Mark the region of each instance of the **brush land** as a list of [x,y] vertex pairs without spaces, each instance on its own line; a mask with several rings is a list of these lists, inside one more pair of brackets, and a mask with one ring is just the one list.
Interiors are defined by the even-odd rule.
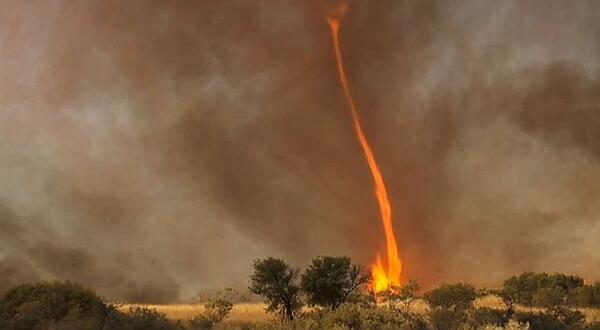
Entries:
[[279,259],[269,258],[255,262],[255,271],[250,277],[249,291],[261,297],[264,303],[259,303],[250,296],[229,288],[210,294],[197,296],[200,303],[180,304],[133,304],[108,302],[92,290],[75,283],[65,282],[47,282],[17,285],[0,294],[0,330],[155,330],[253,329],[276,330],[290,329],[301,330],[324,329],[347,330],[557,330],[600,330],[600,282],[586,283],[582,278],[572,275],[525,272],[507,279],[499,289],[478,288],[466,283],[444,284],[429,290],[420,290],[417,282],[411,280],[378,293],[365,290],[370,276],[361,277],[361,268],[342,257],[320,257],[299,276],[299,271]]
[[[126,312],[132,308],[147,308],[165,315],[168,319],[178,321],[188,321],[205,311],[204,304],[123,304],[118,307],[121,312]],[[268,314],[265,310],[266,305],[262,303],[242,303],[238,304],[234,304],[231,313],[222,323],[232,325],[257,324],[269,322],[275,319],[273,315]],[[476,300],[474,304],[476,308],[490,308],[496,310],[500,310],[504,307],[501,300],[498,296],[489,295]],[[600,308],[577,308],[577,310],[583,313],[587,322],[600,322]],[[427,304],[420,299],[417,303],[412,306],[414,312],[421,315],[426,315],[428,308]],[[517,309],[523,312],[532,312],[539,311],[542,309],[523,306],[518,306]]]

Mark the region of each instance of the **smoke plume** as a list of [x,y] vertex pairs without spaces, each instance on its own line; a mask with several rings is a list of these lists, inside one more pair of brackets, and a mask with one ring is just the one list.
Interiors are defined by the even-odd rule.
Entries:
[[[69,279],[87,284],[113,299],[160,302],[189,298],[202,288],[246,285],[252,259],[274,254],[302,267],[316,255],[346,255],[367,264],[385,244],[369,174],[357,144],[339,85],[326,17],[337,1],[213,2],[107,1],[3,2],[0,11],[0,290],[17,283],[45,279]],[[597,241],[600,231],[600,5],[593,1],[482,1],[384,0],[375,2],[350,1],[340,28],[340,42],[350,83],[365,130],[387,183],[407,278],[415,277],[427,287],[442,281],[467,280],[480,284],[494,284],[510,274],[525,270],[570,272],[591,279],[599,278],[600,255]]]

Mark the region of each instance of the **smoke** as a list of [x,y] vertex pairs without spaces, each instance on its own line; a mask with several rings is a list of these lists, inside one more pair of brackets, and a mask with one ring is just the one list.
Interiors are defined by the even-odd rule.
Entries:
[[[275,254],[301,266],[317,255],[346,255],[367,264],[384,243],[369,174],[357,145],[340,89],[325,14],[340,2],[242,2],[186,3],[130,1],[0,3],[0,275],[2,286],[39,279],[67,279],[83,282],[111,298],[138,301],[167,301],[189,298],[202,288],[246,285],[252,259]],[[466,1],[390,1],[368,2],[350,1],[339,33],[350,82],[364,127],[388,183],[396,229],[408,274],[429,286],[441,281],[466,280],[493,285],[509,274],[524,270],[563,271],[597,279],[600,260],[597,247],[600,182],[600,81],[598,76],[600,48],[600,7],[592,1]]]

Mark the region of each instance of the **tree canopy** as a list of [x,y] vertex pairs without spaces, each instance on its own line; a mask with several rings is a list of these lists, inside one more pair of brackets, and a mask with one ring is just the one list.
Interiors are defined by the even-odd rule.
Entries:
[[349,257],[319,257],[314,259],[306,271],[302,274],[301,281],[301,288],[306,295],[308,304],[335,309],[345,302],[351,294],[355,292],[360,286],[369,282],[371,277],[367,270],[362,266],[357,264],[353,264]]
[[290,266],[282,260],[271,257],[264,259],[259,259],[255,260],[253,265],[254,271],[250,278],[251,282],[249,289],[252,293],[260,295],[265,298],[267,305],[267,311],[279,314],[284,318],[292,320],[296,315],[302,304],[300,298],[300,288],[297,282],[299,270]]

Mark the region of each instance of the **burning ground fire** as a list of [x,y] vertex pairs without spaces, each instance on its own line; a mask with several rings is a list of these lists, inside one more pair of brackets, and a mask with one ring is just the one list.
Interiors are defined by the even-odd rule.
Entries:
[[363,132],[356,107],[350,91],[342,60],[342,56],[340,48],[338,35],[340,23],[339,17],[341,17],[346,9],[345,5],[340,8],[340,14],[336,17],[331,16],[327,18],[331,30],[338,72],[343,91],[350,110],[356,135],[361,146],[373,178],[375,194],[378,203],[385,235],[387,260],[387,271],[385,268],[380,255],[377,255],[376,260],[371,266],[373,279],[371,284],[371,288],[375,293],[383,291],[393,286],[399,285],[401,280],[402,264],[398,254],[398,248],[393,228],[391,208],[385,183],[383,176],[378,166],[374,155]]

